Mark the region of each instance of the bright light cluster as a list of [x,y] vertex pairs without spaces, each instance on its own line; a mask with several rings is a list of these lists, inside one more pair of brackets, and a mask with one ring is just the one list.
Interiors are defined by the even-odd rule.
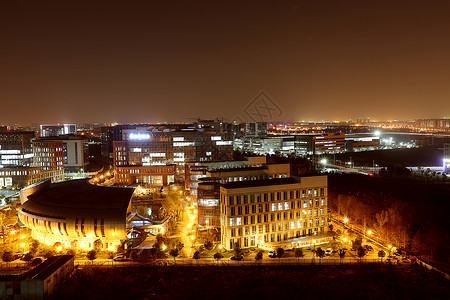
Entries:
[[150,134],[146,133],[130,133],[128,137],[129,137],[130,140],[146,140],[150,139]]

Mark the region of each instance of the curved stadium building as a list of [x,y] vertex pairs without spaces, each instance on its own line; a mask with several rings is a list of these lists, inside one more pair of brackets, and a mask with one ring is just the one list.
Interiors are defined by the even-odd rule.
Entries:
[[44,181],[20,190],[20,197],[22,205],[19,211],[19,218],[32,232],[32,237],[49,245],[59,242],[68,247],[78,247],[88,249],[93,247],[94,241],[101,240],[104,248],[113,249],[126,239],[126,218],[131,209],[131,198],[135,188],[104,187],[92,185],[85,179],[81,179],[55,183]]

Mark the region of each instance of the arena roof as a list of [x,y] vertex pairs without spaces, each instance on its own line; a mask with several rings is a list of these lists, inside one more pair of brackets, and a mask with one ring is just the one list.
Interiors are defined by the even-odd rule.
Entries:
[[28,196],[26,201],[22,205],[21,209],[25,212],[30,212],[36,214],[43,214],[44,217],[57,217],[70,215],[82,211],[84,216],[88,211],[92,215],[105,213],[109,214],[116,213],[122,214],[126,212],[135,188],[112,187],[108,187],[92,185],[85,179],[78,179],[57,183],[53,183],[48,187],[37,191]]

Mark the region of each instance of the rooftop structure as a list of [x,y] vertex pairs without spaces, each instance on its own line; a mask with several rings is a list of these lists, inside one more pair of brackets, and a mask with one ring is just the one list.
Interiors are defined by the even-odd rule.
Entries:
[[94,240],[101,240],[104,246],[112,249],[126,239],[126,216],[131,210],[131,199],[134,188],[116,188],[91,185],[84,179],[56,183],[42,182],[21,190],[21,207],[19,211],[19,218],[32,232],[32,237],[48,244],[59,242],[66,246],[74,247],[79,246],[83,248],[92,248]]

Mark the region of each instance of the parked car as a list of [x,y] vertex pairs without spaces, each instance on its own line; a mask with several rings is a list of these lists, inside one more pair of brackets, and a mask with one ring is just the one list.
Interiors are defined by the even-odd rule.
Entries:
[[42,263],[45,259],[44,257],[36,257],[31,261],[30,265],[32,266],[36,266]]
[[13,260],[20,259],[24,256],[24,253],[20,252],[16,252],[13,256]]
[[373,251],[373,247],[370,245],[364,245],[364,248],[368,251]]
[[230,259],[233,260],[239,261],[244,259],[244,256],[242,255],[238,256],[231,256]]
[[328,256],[332,254],[333,253],[333,249],[332,248],[328,248],[325,252],[325,255]]
[[113,261],[120,262],[131,261],[131,259],[126,257],[127,256],[121,255],[115,257],[114,256]]
[[277,254],[275,250],[270,250],[268,254],[268,257],[272,258],[276,258],[277,256]]

